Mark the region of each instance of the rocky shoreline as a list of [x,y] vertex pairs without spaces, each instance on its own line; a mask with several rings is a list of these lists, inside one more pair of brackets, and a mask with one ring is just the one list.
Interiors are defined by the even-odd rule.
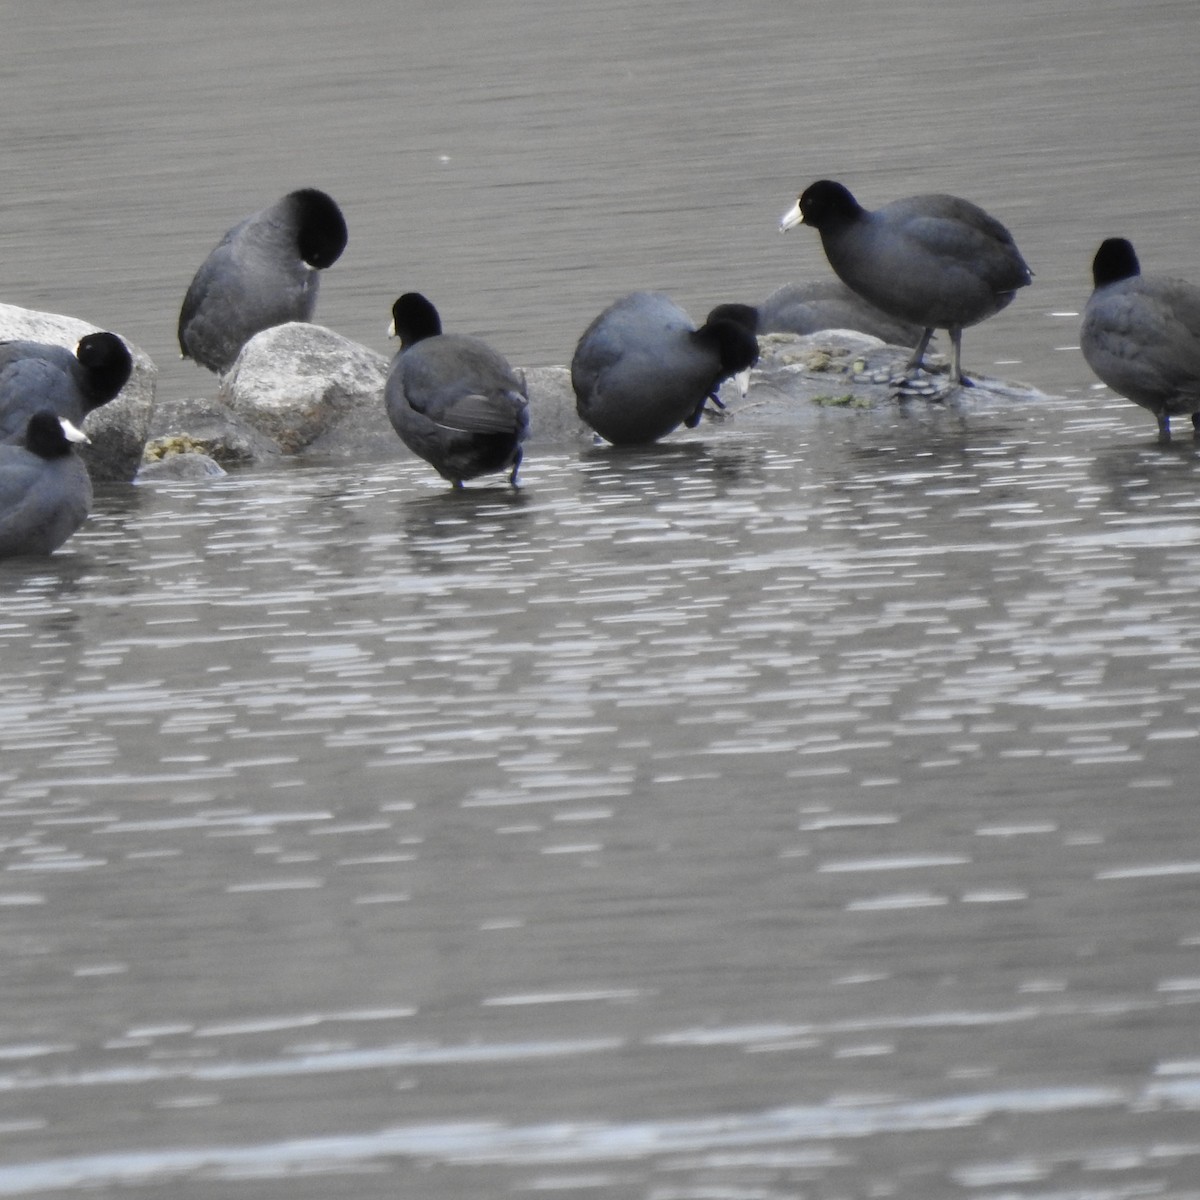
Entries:
[[[318,324],[289,323],[265,331],[248,342],[229,374],[214,382],[213,396],[156,397],[157,368],[147,354],[126,338],[135,364],[129,381],[117,399],[89,414],[85,429],[92,441],[82,452],[95,481],[146,481],[222,475],[226,469],[290,459],[379,461],[411,455],[390,426],[381,399],[389,359]],[[910,351],[857,332],[829,330],[804,336],[773,332],[759,337],[761,355],[744,398],[729,380],[719,394],[727,408],[713,419],[742,426],[795,426],[820,409],[864,409],[897,403],[894,382]],[[532,431],[527,446],[594,443],[594,434],[579,418],[566,366],[524,368],[530,402]],[[74,318],[0,305],[0,340],[24,338],[73,346],[96,327]],[[968,396],[972,405],[1045,400],[1045,396],[1032,386],[977,376]],[[941,386],[936,376],[912,393],[914,399],[937,403],[962,393]]]

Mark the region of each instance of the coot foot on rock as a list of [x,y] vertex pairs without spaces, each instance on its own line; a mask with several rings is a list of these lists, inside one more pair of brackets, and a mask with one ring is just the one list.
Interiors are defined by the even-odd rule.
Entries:
[[921,195],[898,200],[872,212],[863,208],[843,184],[822,179],[809,186],[780,221],[783,232],[802,223],[817,229],[832,269],[852,291],[893,318],[920,326],[924,331],[908,366],[911,372],[920,368],[934,329],[947,329],[952,343],[950,383],[961,384],[961,331],[1004,309],[1033,277],[1006,228],[982,209],[961,198],[941,194]]

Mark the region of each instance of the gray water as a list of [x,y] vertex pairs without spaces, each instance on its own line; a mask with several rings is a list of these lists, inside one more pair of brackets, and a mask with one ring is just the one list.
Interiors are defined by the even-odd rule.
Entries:
[[0,1195],[322,1198],[558,1195],[687,1200],[1193,1200],[1200,1195],[1200,858],[1194,836],[1200,669],[1197,635],[1200,459],[1188,435],[1160,448],[1150,416],[1096,387],[1074,345],[1092,250],[1104,235],[1130,236],[1147,268],[1200,277],[1194,234],[1200,87],[1192,3],[620,3],[177,5],[98,0],[86,6],[10,5],[6,14],[2,300],[81,316],[131,336],[159,361],[162,394],[211,392],[208,376],[173,357],[173,322],[189,275],[224,227],[294,185],[327,186],[348,213],[352,247],[326,278],[319,319],[379,349],[393,296],[425,289],[455,327],[489,336],[519,364],[562,363],[595,310],[630,287],[667,287],[696,313],[824,270],[815,237],[775,232],[798,187],[825,174],[845,179],[869,203],[931,187],[970,195],[1009,223],[1038,278],[1010,309],[965,337],[966,364],[1033,382],[1056,398],[1041,404],[808,413],[786,437],[727,422],[638,453],[537,449],[519,494],[483,485],[455,495],[415,461],[248,471],[214,482],[102,490],[91,521],[54,559],[0,569]]

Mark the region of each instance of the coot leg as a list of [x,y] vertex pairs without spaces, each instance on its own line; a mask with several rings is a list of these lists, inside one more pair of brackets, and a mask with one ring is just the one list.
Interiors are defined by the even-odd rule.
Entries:
[[928,327],[924,331],[918,344],[906,366],[906,374],[914,374],[923,367],[923,358],[934,332],[933,327]]
[[715,392],[705,396],[705,397],[690,415],[686,418],[684,423],[687,428],[692,429],[696,428],[702,420],[706,405],[711,400],[719,410],[726,410],[726,405]]

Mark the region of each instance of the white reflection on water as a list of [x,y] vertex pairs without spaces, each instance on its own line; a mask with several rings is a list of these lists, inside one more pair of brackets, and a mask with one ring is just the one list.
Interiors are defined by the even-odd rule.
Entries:
[[51,563],[0,564],[0,1193],[200,1189],[219,1197],[454,1196],[587,1191],[667,1200],[922,1199],[1196,1200],[1197,1149],[1195,751],[1199,711],[1197,449],[1188,436],[1158,448],[1148,417],[1094,385],[1076,348],[1090,252],[1110,232],[1132,236],[1147,266],[1188,274],[1198,120],[1192,2],[1004,5],[728,3],[446,4],[262,5],[95,2],[6,7],[5,300],[81,315],[130,335],[160,363],[160,396],[194,395],[212,383],[175,355],[173,320],[183,285],[221,228],[314,168],[347,209],[352,246],[322,287],[321,321],[382,351],[382,313],[401,287],[428,287],[455,327],[488,336],[517,363],[562,362],[594,312],[629,287],[667,287],[695,313],[827,270],[817,239],[780,240],[774,217],[809,172],[847,177],[865,201],[938,189],[976,198],[1008,222],[1037,274],[1035,287],[968,337],[971,362],[1063,394],[1035,408],[910,404],[874,413],[802,410],[786,431],[707,427],[643,454],[531,450],[522,494],[484,487],[456,497],[411,463],[251,473],[208,484],[100,492],[92,521]]
[[[398,1127],[363,1135],[307,1138],[257,1145],[87,1156],[0,1169],[0,1195],[20,1195],[66,1188],[161,1183],[193,1177],[281,1179],[384,1159],[413,1158],[456,1165],[600,1164],[660,1157],[687,1155],[690,1169],[713,1168],[733,1161],[740,1169],[799,1164],[827,1168],[847,1161],[837,1154],[797,1150],[782,1158],[773,1150],[727,1158],[730,1148],[769,1147],[787,1143],[924,1133],[976,1125],[1001,1117],[1050,1115],[1163,1104],[1192,1108],[1200,1104],[1200,1079],[1175,1084],[1152,1084],[1139,1094],[1101,1087],[962,1094],[935,1101],[863,1104],[846,1103],[819,1108],[791,1107],[747,1115],[724,1114],[699,1120],[675,1120],[623,1125],[566,1122],[528,1126],[469,1123]],[[960,1182],[972,1187],[1042,1178],[1051,1169],[1027,1165],[1014,1172],[1013,1166],[970,1167],[956,1172]],[[1159,1150],[1161,1158],[1184,1159],[1200,1155],[1200,1146]],[[1142,1166],[1146,1158],[1130,1154],[1131,1163]],[[1109,1156],[1109,1170],[1121,1165]]]
[[[1198,698],[1190,639],[1195,517],[1177,497],[1195,460],[1133,461],[1145,482],[1133,491],[1097,456],[1029,450],[1026,413],[928,437],[872,413],[791,444],[732,425],[660,454],[530,454],[525,492],[443,493],[409,464],[252,474],[127,496],[78,535],[54,572],[12,570],[0,646],[0,854],[6,959],[0,1117],[11,1128],[0,1190],[257,1178],[289,1187],[305,1174],[406,1173],[440,1162],[449,1191],[546,1190],[589,1174],[602,1187],[734,1191],[756,1171],[778,1192],[888,1180],[895,1135],[920,1132],[946,1189],[1033,1165],[1064,1195],[1117,1138],[1134,1151],[1130,1188],[1186,1178],[1189,1162],[1153,1159],[1152,1147],[1179,1142],[1197,1092],[1188,1052],[1197,1004],[1190,791]],[[125,1110],[153,1118],[156,1140],[140,1139],[116,1119]],[[1080,1152],[1068,1162],[1049,1145],[1057,1131]],[[997,1136],[1023,1149],[999,1162]]]

